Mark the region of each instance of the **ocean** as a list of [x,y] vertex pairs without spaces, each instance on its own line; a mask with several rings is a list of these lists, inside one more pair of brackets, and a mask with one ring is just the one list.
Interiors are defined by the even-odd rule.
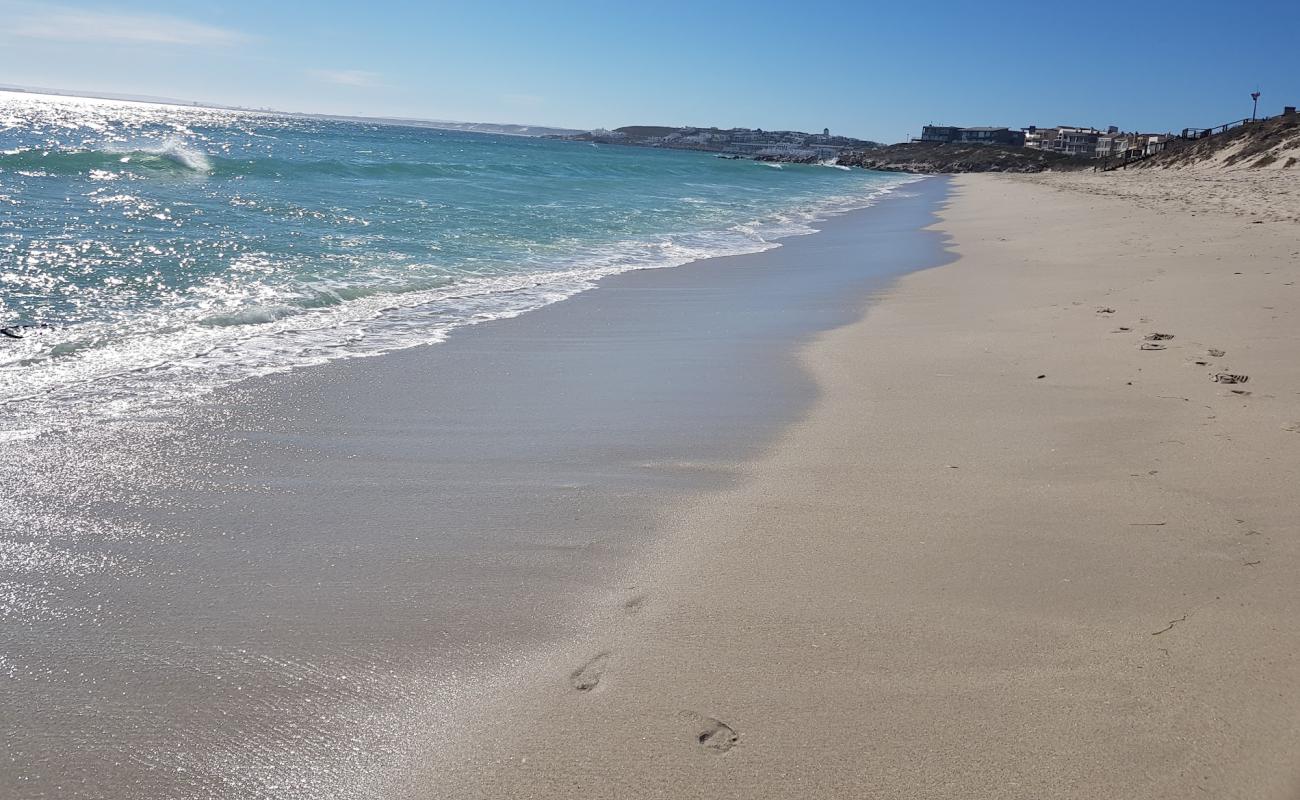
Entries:
[[0,327],[14,326],[0,343],[0,438],[27,437],[112,416],[164,413],[193,396],[247,377],[442,341],[458,327],[524,313],[590,288],[604,275],[768,249],[781,237],[805,233],[824,215],[869,205],[907,178],[825,165],[779,165],[720,159],[704,153],[622,147],[262,113],[0,92]]

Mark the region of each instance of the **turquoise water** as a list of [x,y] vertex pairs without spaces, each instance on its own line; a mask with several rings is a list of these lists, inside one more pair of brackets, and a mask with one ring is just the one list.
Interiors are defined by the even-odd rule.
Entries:
[[0,93],[0,325],[46,325],[0,341],[0,435],[12,437],[168,405],[244,377],[443,340],[455,327],[526,312],[591,287],[602,276],[632,269],[674,266],[705,257],[764,250],[780,237],[809,232],[819,216],[866,205],[904,180],[899,176],[818,166],[768,165],[705,155],[222,110]]

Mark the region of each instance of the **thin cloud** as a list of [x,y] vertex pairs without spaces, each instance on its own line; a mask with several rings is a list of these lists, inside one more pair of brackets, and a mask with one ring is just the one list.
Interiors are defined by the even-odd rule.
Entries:
[[308,71],[308,74],[317,79],[325,82],[343,86],[358,87],[375,87],[380,85],[381,74],[362,70],[342,70],[314,69]]
[[200,47],[228,47],[247,41],[249,37],[240,32],[167,15],[96,11],[63,6],[34,6],[23,4],[0,4],[0,12],[11,16],[4,27],[10,35],[24,38],[54,41],[117,44],[151,45],[178,45]]

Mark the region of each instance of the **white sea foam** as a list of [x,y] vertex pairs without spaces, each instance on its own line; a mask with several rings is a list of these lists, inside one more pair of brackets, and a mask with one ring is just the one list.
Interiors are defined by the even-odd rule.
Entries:
[[140,156],[152,156],[172,163],[198,173],[210,173],[213,166],[208,155],[192,143],[177,137],[169,137],[159,142],[147,141],[141,142],[137,141],[124,144],[110,144],[105,146],[105,152],[122,154],[121,163],[129,163]]

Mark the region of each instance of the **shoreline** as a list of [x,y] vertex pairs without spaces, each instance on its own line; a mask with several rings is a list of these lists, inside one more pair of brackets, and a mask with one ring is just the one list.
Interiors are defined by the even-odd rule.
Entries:
[[[652,541],[661,510],[673,498],[729,484],[739,461],[813,400],[812,389],[794,362],[793,347],[818,331],[849,322],[892,275],[944,258],[936,235],[920,232],[947,182],[922,180],[871,207],[826,218],[816,234],[786,238],[777,249],[607,277],[596,289],[523,315],[459,329],[448,342],[249,380],[202,398],[180,431],[148,419],[37,440],[9,472],[33,531],[49,530],[75,566],[95,556],[103,560],[65,576],[42,598],[50,613],[9,631],[9,706],[21,735],[9,743],[17,761],[41,765],[41,783],[0,771],[0,787],[30,797],[61,783],[60,798],[97,797],[116,790],[141,797],[276,791],[279,798],[388,797],[387,783],[431,744],[420,737],[450,725],[485,680],[515,668],[523,656],[582,632],[616,574]],[[63,664],[76,681],[37,675],[49,663]],[[67,789],[92,772],[98,785]]]
[[[819,388],[818,400],[764,452],[741,463],[738,482],[675,506],[659,554],[606,601],[599,631],[531,668],[535,681],[488,703],[405,796],[424,798],[745,796],[888,797],[1292,797],[1299,787],[1296,651],[1297,502],[1289,486],[1300,469],[1294,398],[1300,395],[1300,314],[1294,225],[1258,226],[1224,212],[1184,216],[1122,200],[1002,178],[962,177],[937,227],[951,236],[959,261],[903,276],[856,322],[825,332],[800,351]],[[1251,375],[1244,387],[1209,380],[1219,373]]]

